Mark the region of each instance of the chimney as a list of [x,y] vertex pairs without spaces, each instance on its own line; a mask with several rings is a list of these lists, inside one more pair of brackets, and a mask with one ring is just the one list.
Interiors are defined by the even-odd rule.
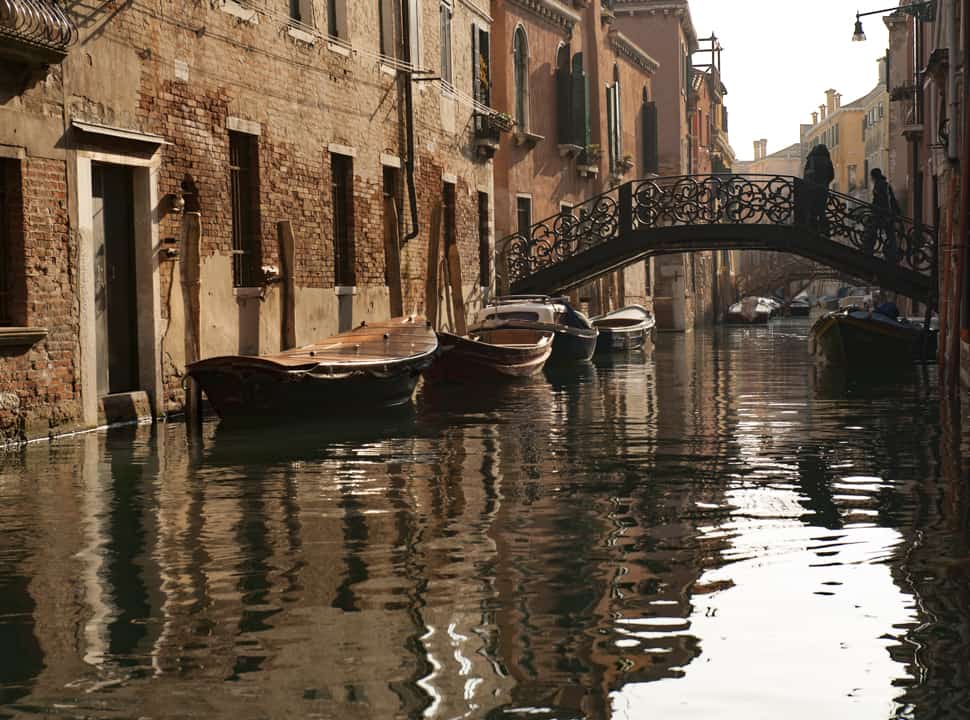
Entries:
[[754,154],[754,160],[757,161],[761,159],[760,154],[760,140],[753,140]]
[[840,93],[836,93],[835,96],[835,109],[839,109],[841,106],[841,100],[842,94]]
[[834,89],[826,90],[826,105],[827,113],[830,115],[835,111],[836,107],[836,102],[835,97],[837,93]]
[[812,119],[812,125],[814,125],[818,123],[819,113],[817,112],[813,112],[811,113]]
[[826,118],[826,105],[819,105],[819,109],[820,121],[824,121]]
[[877,60],[878,66],[878,71],[879,83],[885,85],[887,80],[887,57],[883,56]]
[[764,159],[767,155],[767,139],[762,139],[758,142],[760,143],[760,148],[761,158]]

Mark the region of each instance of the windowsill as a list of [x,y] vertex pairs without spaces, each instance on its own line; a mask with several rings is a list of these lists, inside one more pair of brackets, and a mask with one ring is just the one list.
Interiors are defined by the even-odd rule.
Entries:
[[351,53],[351,48],[334,42],[329,40],[327,47],[329,51],[342,56],[346,57],[350,57]]
[[222,0],[220,6],[220,10],[244,22],[250,23],[255,25],[259,23],[258,14],[254,9],[245,7],[234,0]]
[[381,73],[387,75],[388,77],[395,78],[397,75],[397,70],[393,67],[382,62],[379,65]]
[[47,336],[48,332],[47,328],[31,327],[0,327],[0,347],[25,347],[33,345]]
[[577,164],[576,168],[580,176],[588,178],[594,177],[598,175],[599,169],[598,165],[589,165]]
[[450,99],[455,99],[456,95],[452,84],[442,80],[440,84],[441,90],[441,95]]
[[578,156],[583,151],[583,147],[578,145],[566,143],[567,144],[559,144],[557,147],[561,158]]
[[291,25],[287,27],[287,33],[292,39],[310,46],[314,46],[317,41],[317,37],[313,34]]
[[544,136],[524,130],[514,132],[515,143],[520,146],[525,146],[532,149],[537,144],[544,139]]
[[234,296],[238,298],[256,298],[261,297],[264,288],[258,287],[234,287],[233,292]]
[[334,287],[335,294],[339,296],[346,295],[356,295],[358,290],[356,286],[341,286],[339,285]]

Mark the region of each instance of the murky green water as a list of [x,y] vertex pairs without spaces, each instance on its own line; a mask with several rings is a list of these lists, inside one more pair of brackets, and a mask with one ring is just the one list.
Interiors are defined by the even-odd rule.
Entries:
[[661,336],[654,357],[630,356],[500,390],[421,389],[415,409],[374,422],[232,433],[212,422],[196,440],[180,424],[122,429],[39,444],[4,459],[0,476],[0,715],[102,718],[660,718],[964,718],[970,713],[970,563],[966,466],[961,466],[960,429],[942,421],[935,375],[915,375],[902,385],[855,387],[815,374],[806,352],[806,323]]

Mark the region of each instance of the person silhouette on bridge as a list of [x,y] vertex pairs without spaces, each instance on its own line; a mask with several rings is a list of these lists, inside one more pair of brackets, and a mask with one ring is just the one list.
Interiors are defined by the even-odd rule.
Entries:
[[803,200],[802,221],[815,226],[821,235],[827,236],[829,230],[826,215],[826,207],[828,196],[828,187],[834,178],[834,170],[828,148],[824,143],[813,146],[807,157],[803,177],[804,182],[802,190]]
[[875,250],[876,243],[880,233],[884,236],[883,253],[886,260],[892,263],[897,261],[897,249],[895,227],[895,221],[900,211],[899,206],[888,180],[879,168],[873,168],[870,172],[870,176],[873,182],[873,192],[872,201],[873,209],[870,221],[866,230],[865,241],[865,249],[871,253]]

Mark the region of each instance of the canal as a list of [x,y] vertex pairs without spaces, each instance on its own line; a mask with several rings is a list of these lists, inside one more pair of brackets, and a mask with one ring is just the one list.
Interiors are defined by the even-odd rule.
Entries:
[[465,718],[559,720],[614,718],[951,718],[970,713],[970,595],[966,439],[942,408],[933,369],[893,383],[850,384],[815,371],[806,350],[807,322],[784,321],[765,328],[729,328],[660,337],[653,355],[621,357],[500,389],[420,388],[414,408],[379,420],[242,431],[207,423],[198,437],[178,423],[124,428],[37,443],[3,457],[0,479],[0,717],[39,715],[69,718]]

